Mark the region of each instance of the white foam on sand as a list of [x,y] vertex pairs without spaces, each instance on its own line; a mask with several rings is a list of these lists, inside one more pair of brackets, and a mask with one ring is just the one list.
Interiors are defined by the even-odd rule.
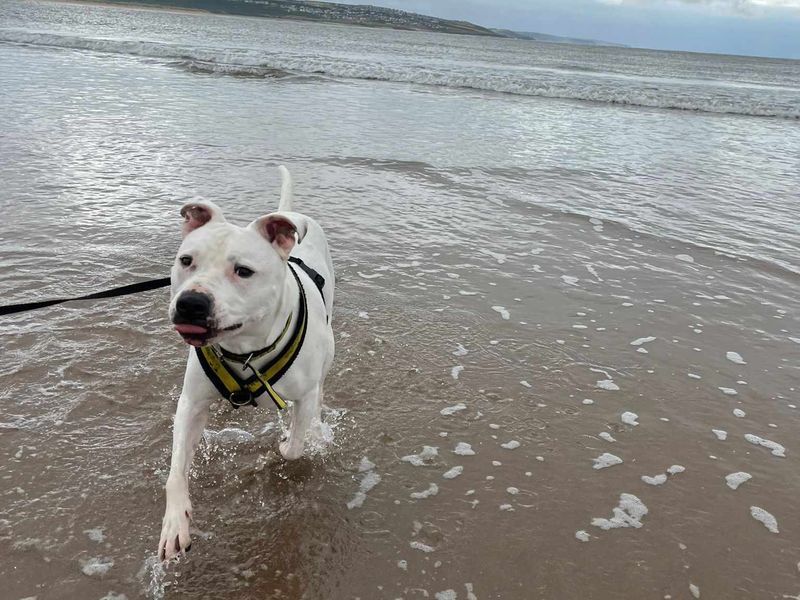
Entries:
[[738,408],[735,409],[733,409],[733,415],[739,418],[742,418],[746,416],[746,412]]
[[448,589],[443,591],[435,593],[435,600],[457,600],[457,594],[453,589]]
[[583,399],[582,402],[583,405],[590,405],[594,404],[594,400],[590,399]]
[[673,465],[672,465],[667,469],[667,473],[670,475],[675,475],[683,472],[686,470],[684,466],[676,464]]
[[689,587],[690,592],[695,599],[699,599],[700,597],[700,588],[696,585],[690,582]]
[[636,495],[625,493],[621,493],[618,506],[613,509],[613,515],[610,519],[602,518],[593,518],[591,524],[604,530],[616,528],[625,528],[629,527],[638,528],[642,526],[641,519],[649,512],[646,506]]
[[432,459],[438,455],[438,447],[423,446],[423,450],[419,453],[405,456],[400,459],[403,461],[408,462],[414,466],[422,466],[427,461]]
[[785,458],[786,449],[779,443],[766,439],[760,437],[753,434],[745,434],[745,439],[749,442],[755,445],[759,445],[770,450],[773,455],[778,457]]
[[469,351],[461,344],[459,343],[456,350],[452,352],[453,355],[458,356],[462,356],[467,355]]
[[455,454],[463,456],[471,456],[476,454],[469,443],[463,442],[459,442],[453,451]]
[[453,405],[441,409],[440,414],[444,416],[449,416],[454,414],[467,408],[462,402],[457,404]]
[[465,600],[478,600],[477,596],[473,593],[474,591],[473,584],[471,583],[464,583],[467,594],[467,599]]
[[515,440],[511,440],[507,442],[500,445],[503,449],[513,450],[520,447],[521,445],[519,441]]
[[90,540],[99,543],[105,540],[104,528],[100,527],[84,530],[84,532]]
[[726,358],[733,363],[743,365],[747,364],[739,353],[731,351],[726,353]]
[[659,474],[655,476],[649,476],[645,475],[641,476],[642,481],[647,484],[655,486],[664,484],[667,480],[667,474]]
[[727,486],[733,490],[736,490],[738,487],[752,478],[752,475],[746,472],[736,472],[725,476]]
[[611,442],[616,442],[615,438],[612,437],[610,433],[604,431],[599,433],[598,436],[606,441]]
[[735,389],[726,387],[719,387],[718,389],[727,395],[737,395],[738,393]]
[[114,560],[110,558],[93,557],[85,560],[80,560],[81,570],[86,576],[97,576],[102,577],[114,566]]
[[579,278],[572,276],[566,275],[562,275],[561,278],[562,280],[565,284],[575,286],[579,280]]
[[597,470],[617,465],[623,463],[623,460],[619,457],[610,453],[604,453],[599,456],[593,459],[592,459],[594,463],[593,468]]
[[523,387],[530,388],[532,387],[530,383],[524,380],[521,380],[520,383]]
[[596,387],[610,391],[617,391],[621,388],[611,379],[606,379],[604,380],[600,380],[596,382]]
[[496,305],[491,307],[494,311],[499,313],[503,320],[509,320],[510,316],[510,314],[508,310],[504,307],[502,306]]
[[776,519],[773,515],[762,508],[755,506],[750,507],[751,516],[755,519],[760,522],[771,532],[776,534],[779,533],[778,524]]
[[459,476],[463,473],[464,467],[462,466],[454,466],[443,474],[442,477],[446,479],[453,479]]
[[678,254],[674,256],[677,260],[688,263],[694,263],[694,261],[693,257],[687,254]]
[[623,423],[628,425],[635,426],[639,425],[638,420],[639,416],[635,413],[628,411],[622,413],[620,418]]
[[690,378],[699,380],[703,378],[701,376],[690,372],[691,373],[687,373],[688,377]]
[[426,553],[429,553],[434,551],[433,547],[418,541],[411,541],[410,546],[412,549],[419,550]]
[[589,542],[590,540],[590,535],[584,530],[579,530],[575,532],[575,538],[580,541],[583,542]]
[[418,499],[424,499],[438,494],[439,488],[437,484],[431,483],[427,489],[423,491],[419,492],[413,492],[410,494],[411,498]]
[[649,336],[647,337],[642,337],[632,341],[630,344],[632,346],[640,346],[643,344],[651,342],[656,340],[657,338],[654,336]]
[[464,370],[464,366],[458,365],[451,368],[451,376],[454,380],[458,380],[460,372]]
[[728,435],[726,431],[717,429],[712,429],[712,431],[717,438],[717,439],[721,441],[725,441],[726,440]]
[[[375,467],[371,462],[364,458],[358,471],[365,473],[364,474],[359,485],[359,489],[353,498],[346,505],[348,509],[359,508],[361,507],[366,499],[367,493],[380,483],[381,479],[380,475],[371,469]],[[361,470],[361,466],[366,466],[365,461],[373,467],[362,472]]]

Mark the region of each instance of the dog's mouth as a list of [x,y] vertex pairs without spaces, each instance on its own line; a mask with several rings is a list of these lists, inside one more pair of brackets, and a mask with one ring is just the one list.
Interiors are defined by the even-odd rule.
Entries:
[[190,345],[197,347],[201,347],[206,345],[212,340],[217,337],[222,333],[237,330],[242,326],[242,323],[235,324],[221,329],[217,329],[198,324],[184,323],[175,323],[174,328],[182,337],[184,341]]

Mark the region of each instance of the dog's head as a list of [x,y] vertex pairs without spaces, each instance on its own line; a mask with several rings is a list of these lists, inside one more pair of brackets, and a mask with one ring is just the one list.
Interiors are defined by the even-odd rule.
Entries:
[[250,324],[264,321],[276,313],[287,274],[286,262],[295,244],[300,242],[305,234],[305,223],[293,213],[273,213],[257,219],[244,228],[228,223],[219,207],[212,202],[198,201],[185,204],[180,211],[183,218],[183,241],[177,253],[171,274],[172,297],[169,311],[172,322],[185,341],[194,346],[202,346],[226,337],[237,335]]

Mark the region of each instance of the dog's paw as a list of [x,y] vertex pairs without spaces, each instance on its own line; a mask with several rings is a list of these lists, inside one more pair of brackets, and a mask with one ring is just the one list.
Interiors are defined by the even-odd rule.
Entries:
[[191,505],[188,500],[175,507],[168,506],[162,522],[162,530],[158,548],[159,561],[168,561],[181,555],[189,550],[191,546],[191,538],[189,532],[189,525],[191,518]]
[[303,447],[292,444],[290,440],[280,442],[279,447],[280,452],[284,459],[289,460],[296,460],[302,457],[303,453]]

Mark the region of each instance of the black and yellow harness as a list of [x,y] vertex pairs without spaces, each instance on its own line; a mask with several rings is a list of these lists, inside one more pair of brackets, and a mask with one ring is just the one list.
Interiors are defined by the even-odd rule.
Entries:
[[[196,348],[197,357],[206,375],[223,397],[228,399],[234,408],[247,405],[258,406],[256,398],[266,393],[279,410],[286,408],[286,403],[273,387],[289,369],[301,350],[308,326],[308,310],[306,294],[300,278],[294,268],[290,264],[289,269],[297,282],[300,298],[296,322],[290,337],[283,350],[259,370],[254,366],[253,362],[273,351],[287,334],[292,320],[291,313],[278,338],[266,347],[248,354],[236,354],[228,351],[221,347],[210,345]],[[288,260],[305,271],[315,284],[324,300],[323,290],[325,279],[300,259],[291,256]],[[228,361],[238,363],[244,368],[252,371],[253,375],[245,379],[241,377],[228,365]]]

